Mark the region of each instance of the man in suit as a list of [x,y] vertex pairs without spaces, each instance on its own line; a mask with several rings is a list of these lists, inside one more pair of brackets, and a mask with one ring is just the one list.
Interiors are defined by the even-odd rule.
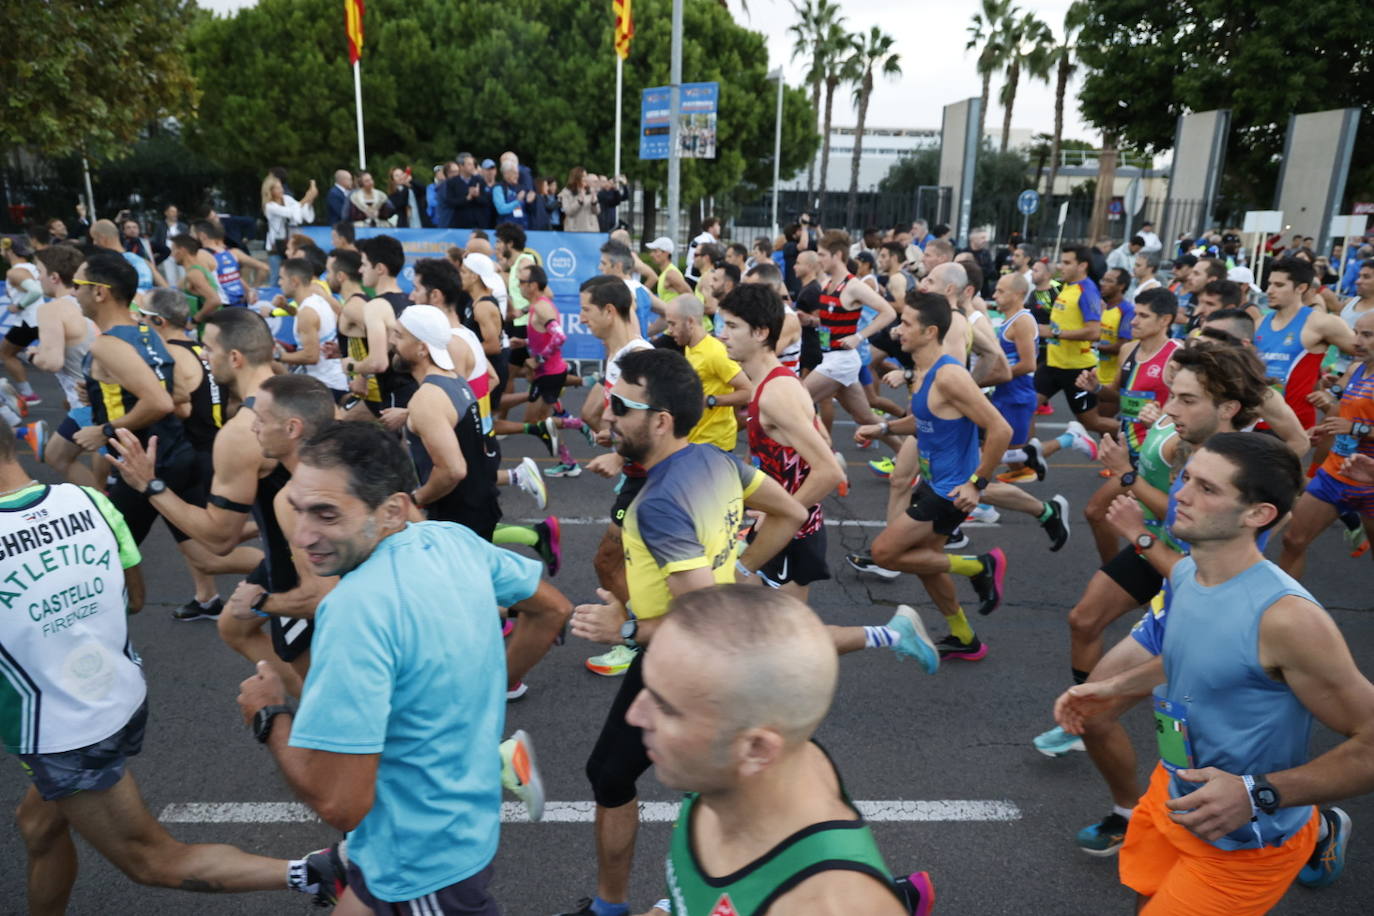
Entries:
[[474,157],[469,153],[459,153],[457,160],[458,170],[444,181],[444,198],[452,213],[450,228],[482,228],[488,226],[487,211],[489,196],[486,192],[486,185],[476,167]]
[[328,215],[328,224],[333,225],[344,220],[348,207],[349,195],[353,187],[353,181],[352,174],[346,169],[337,169],[334,176],[335,181],[333,186],[328,193],[326,202]]

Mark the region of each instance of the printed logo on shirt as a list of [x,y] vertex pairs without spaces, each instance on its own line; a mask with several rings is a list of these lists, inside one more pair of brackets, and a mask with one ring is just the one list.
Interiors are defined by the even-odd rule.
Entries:
[[738,916],[738,912],[730,899],[728,893],[724,893],[717,902],[711,911],[710,916]]

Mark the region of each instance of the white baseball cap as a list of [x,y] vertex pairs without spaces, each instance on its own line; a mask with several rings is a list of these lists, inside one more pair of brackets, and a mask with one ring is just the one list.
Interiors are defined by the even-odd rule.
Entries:
[[1253,271],[1248,266],[1239,266],[1231,268],[1228,272],[1228,279],[1248,288],[1255,293],[1263,293],[1263,291],[1255,282]]
[[439,308],[429,305],[410,305],[401,312],[397,319],[398,323],[407,331],[426,344],[431,358],[435,365],[444,370],[454,370],[454,364],[447,348],[452,336],[452,329],[447,317]]
[[646,248],[652,250],[660,250],[672,255],[675,250],[675,245],[672,239],[665,236],[657,238],[647,244]]
[[463,260],[463,266],[479,276],[485,286],[501,299],[504,285],[491,257],[481,253],[468,253]]

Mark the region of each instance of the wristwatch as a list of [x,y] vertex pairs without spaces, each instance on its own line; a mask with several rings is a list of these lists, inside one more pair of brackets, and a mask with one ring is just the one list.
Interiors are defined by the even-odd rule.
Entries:
[[1138,475],[1135,469],[1122,474],[1120,478],[1120,485],[1124,488],[1129,488],[1136,482]]
[[975,473],[969,478],[968,482],[973,484],[978,491],[982,492],[989,486],[990,482],[988,478],[982,477]]
[[1256,808],[1268,815],[1274,815],[1281,804],[1279,793],[1269,782],[1264,775],[1255,775],[1250,778],[1251,784],[1249,788],[1252,800]]
[[166,491],[167,487],[166,483],[162,480],[158,478],[151,478],[148,482],[142,494],[149,497],[158,495]]
[[906,382],[912,382],[914,378],[914,369],[903,369],[903,376]]
[[1135,537],[1134,544],[1134,549],[1137,554],[1142,554],[1150,549],[1156,542],[1156,537],[1149,533],[1144,533]]
[[278,715],[292,713],[292,709],[286,705],[269,705],[257,711],[254,715],[252,723],[253,735],[259,743],[266,743],[269,738],[274,718]]
[[634,638],[637,634],[638,622],[636,618],[630,618],[620,626],[620,634],[623,644],[632,649],[638,649],[639,645]]
[[714,395],[708,395],[705,400],[706,408],[713,408],[717,406],[717,397]]
[[108,439],[117,438],[117,431],[111,422],[106,422],[101,426],[102,434]]

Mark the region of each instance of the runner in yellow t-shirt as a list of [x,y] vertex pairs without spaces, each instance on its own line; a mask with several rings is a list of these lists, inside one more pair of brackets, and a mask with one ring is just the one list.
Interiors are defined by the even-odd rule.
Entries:
[[705,409],[700,420],[688,436],[689,442],[715,445],[728,453],[735,448],[737,432],[734,408],[747,405],[753,388],[739,365],[729,358],[724,345],[716,338],[707,334],[702,323],[705,305],[694,295],[681,295],[667,305],[668,332],[684,349],[684,354],[701,380],[705,398]]
[[1040,335],[1047,340],[1047,364],[1036,369],[1035,381],[1040,403],[1045,404],[1061,390],[1077,418],[1096,408],[1096,395],[1078,387],[1076,383],[1082,370],[1096,367],[1098,362],[1094,346],[1101,334],[1101,294],[1095,282],[1088,277],[1089,255],[1086,245],[1065,248],[1061,255],[1060,274],[1063,285],[1052,306],[1050,324],[1039,326]]

